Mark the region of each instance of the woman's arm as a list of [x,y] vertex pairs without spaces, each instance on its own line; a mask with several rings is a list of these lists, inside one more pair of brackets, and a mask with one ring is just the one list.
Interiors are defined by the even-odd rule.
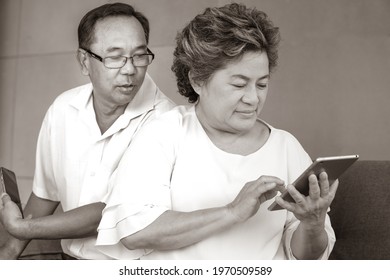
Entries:
[[310,226],[306,226],[302,221],[294,233],[291,242],[291,249],[294,256],[298,259],[317,259],[321,257],[325,250],[328,244],[328,236],[325,230],[324,226],[318,226],[318,228]]
[[274,197],[278,191],[283,191],[284,182],[276,177],[266,176],[262,176],[257,180],[246,184],[234,200],[234,201],[223,207],[212,208],[189,212],[166,211],[153,222],[145,228],[133,234],[126,237],[121,240],[125,247],[132,250],[137,249],[173,250],[194,244],[214,234],[225,230],[235,224],[243,222],[250,218],[256,213],[263,202]]
[[125,237],[121,241],[127,248],[132,250],[140,248],[162,250],[172,250],[181,248],[198,242],[215,233],[230,227],[237,222],[226,207],[221,207],[191,212],[186,212],[166,211],[151,224],[144,229],[132,235]]

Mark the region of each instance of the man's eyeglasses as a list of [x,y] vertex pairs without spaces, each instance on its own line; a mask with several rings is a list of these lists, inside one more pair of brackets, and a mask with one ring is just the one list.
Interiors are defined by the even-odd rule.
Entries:
[[136,67],[143,67],[148,65],[151,64],[154,58],[154,54],[147,48],[148,53],[144,54],[137,54],[133,56],[129,57],[123,56],[111,56],[103,58],[87,49],[83,49],[94,58],[98,60],[103,63],[106,68],[113,69],[117,69],[121,68],[126,64],[128,59],[130,59],[130,62]]

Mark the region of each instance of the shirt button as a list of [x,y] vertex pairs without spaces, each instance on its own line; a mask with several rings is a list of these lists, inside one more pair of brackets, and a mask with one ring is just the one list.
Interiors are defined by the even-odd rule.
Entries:
[[90,175],[92,177],[96,175],[96,173],[95,172],[91,172]]

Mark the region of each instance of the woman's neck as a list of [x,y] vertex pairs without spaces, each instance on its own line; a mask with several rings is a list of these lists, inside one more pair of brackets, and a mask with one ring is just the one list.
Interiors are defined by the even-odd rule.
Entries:
[[207,135],[213,144],[220,149],[228,153],[237,154],[245,156],[253,153],[260,149],[267,141],[270,134],[270,128],[261,121],[256,121],[252,129],[245,131],[228,131],[216,128],[209,124],[206,120],[202,119],[202,116],[197,115],[198,119],[204,130]]

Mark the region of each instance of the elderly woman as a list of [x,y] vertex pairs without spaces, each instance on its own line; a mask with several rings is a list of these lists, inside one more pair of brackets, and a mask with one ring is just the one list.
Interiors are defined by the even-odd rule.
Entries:
[[[219,8],[209,8],[192,20],[178,36],[173,67],[180,93],[195,105],[179,106],[152,122],[141,131],[122,159],[100,224],[97,244],[100,250],[115,258],[172,259],[327,259],[336,240],[327,213],[336,191],[338,182],[330,187],[325,172],[317,179],[314,175],[309,177],[310,195],[304,198],[290,183],[311,163],[311,159],[296,139],[288,132],[275,128],[259,118],[267,96],[270,74],[276,65],[279,36],[278,28],[273,26],[265,13],[235,3]],[[271,204],[278,191],[283,191],[286,186],[296,203],[290,203],[279,197],[275,200],[286,210],[268,211],[267,207]]]

